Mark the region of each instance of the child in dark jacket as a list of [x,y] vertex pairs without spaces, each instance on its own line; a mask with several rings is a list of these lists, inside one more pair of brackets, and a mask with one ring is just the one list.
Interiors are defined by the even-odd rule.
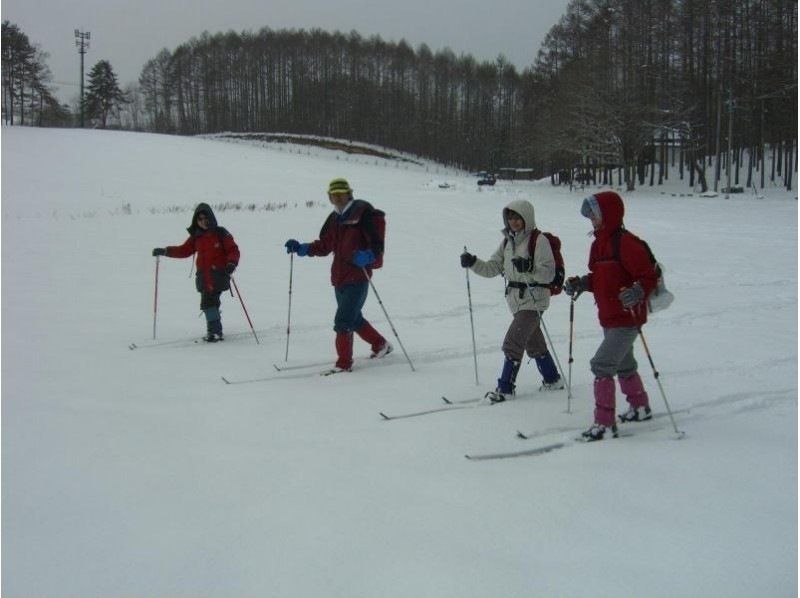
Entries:
[[239,250],[232,235],[224,228],[218,225],[214,214],[209,204],[201,203],[195,209],[191,224],[188,228],[189,238],[181,245],[153,249],[152,255],[176,258],[185,258],[197,254],[196,263],[196,288],[201,294],[200,308],[204,313],[207,324],[207,335],[202,339],[210,343],[224,340],[220,310],[220,294],[230,288],[230,278],[237,266],[240,258]]

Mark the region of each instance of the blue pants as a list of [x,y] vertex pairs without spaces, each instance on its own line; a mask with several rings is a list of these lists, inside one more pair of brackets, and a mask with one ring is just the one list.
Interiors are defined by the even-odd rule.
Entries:
[[337,309],[334,322],[334,330],[338,333],[352,332],[360,328],[365,322],[361,311],[368,295],[368,281],[360,283],[353,283],[334,288],[337,305]]

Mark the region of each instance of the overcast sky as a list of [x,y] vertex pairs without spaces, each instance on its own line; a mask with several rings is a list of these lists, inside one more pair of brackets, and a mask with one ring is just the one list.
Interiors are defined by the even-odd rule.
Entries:
[[49,55],[48,62],[55,82],[60,83],[59,96],[65,102],[77,97],[80,74],[80,59],[75,43],[74,29],[91,32],[90,48],[85,56],[85,73],[102,58],[111,63],[122,87],[137,80],[144,64],[163,48],[170,50],[203,32],[258,30],[265,26],[275,30],[285,28],[357,31],[364,37],[379,35],[386,41],[406,40],[415,49],[424,42],[434,51],[449,47],[457,54],[469,53],[479,60],[493,60],[502,53],[520,70],[532,64],[543,38],[565,11],[568,0],[282,0],[35,0],[2,0],[2,19],[14,23]]

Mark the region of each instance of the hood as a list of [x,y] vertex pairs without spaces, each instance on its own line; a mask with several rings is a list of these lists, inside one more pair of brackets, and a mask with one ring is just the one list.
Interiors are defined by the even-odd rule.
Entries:
[[596,201],[602,215],[602,220],[603,224],[600,230],[609,234],[623,226],[624,210],[624,206],[622,198],[615,192],[611,191],[598,192],[584,202],[591,202],[592,198]]
[[521,215],[525,224],[524,232],[531,232],[536,228],[534,207],[528,200],[514,200],[505,206],[503,210],[503,215],[504,231],[509,232],[507,217],[507,211],[510,210]]
[[201,203],[196,206],[193,214],[191,223],[187,230],[190,235],[194,235],[198,230],[202,230],[197,226],[197,217],[199,213],[204,212],[209,216],[209,225],[208,230],[213,230],[217,228],[217,220],[209,204]]

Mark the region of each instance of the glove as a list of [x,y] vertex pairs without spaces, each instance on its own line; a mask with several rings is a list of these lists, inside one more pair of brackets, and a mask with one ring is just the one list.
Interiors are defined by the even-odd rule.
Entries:
[[234,272],[237,266],[234,262],[230,262],[225,266],[225,271],[228,276],[231,276]]
[[164,248],[154,248],[152,251],[152,255],[155,256],[166,256],[166,249]]
[[289,239],[285,244],[286,249],[287,253],[297,253],[299,257],[304,257],[308,255],[310,244],[308,243],[300,243],[294,239]]
[[514,267],[517,272],[524,273],[533,271],[534,267],[534,261],[530,258],[515,257],[511,260]]
[[588,276],[578,277],[579,276],[574,276],[567,279],[563,287],[566,294],[576,298],[582,293],[588,290]]
[[465,268],[469,268],[475,264],[477,257],[467,252],[463,252],[460,257],[460,262],[461,266]]
[[625,289],[619,294],[619,298],[626,309],[629,309],[633,307],[643,300],[644,296],[644,291],[639,282],[635,282],[632,286]]
[[353,254],[352,258],[352,262],[356,267],[363,268],[373,263],[376,259],[374,253],[370,248],[366,250],[356,250]]

